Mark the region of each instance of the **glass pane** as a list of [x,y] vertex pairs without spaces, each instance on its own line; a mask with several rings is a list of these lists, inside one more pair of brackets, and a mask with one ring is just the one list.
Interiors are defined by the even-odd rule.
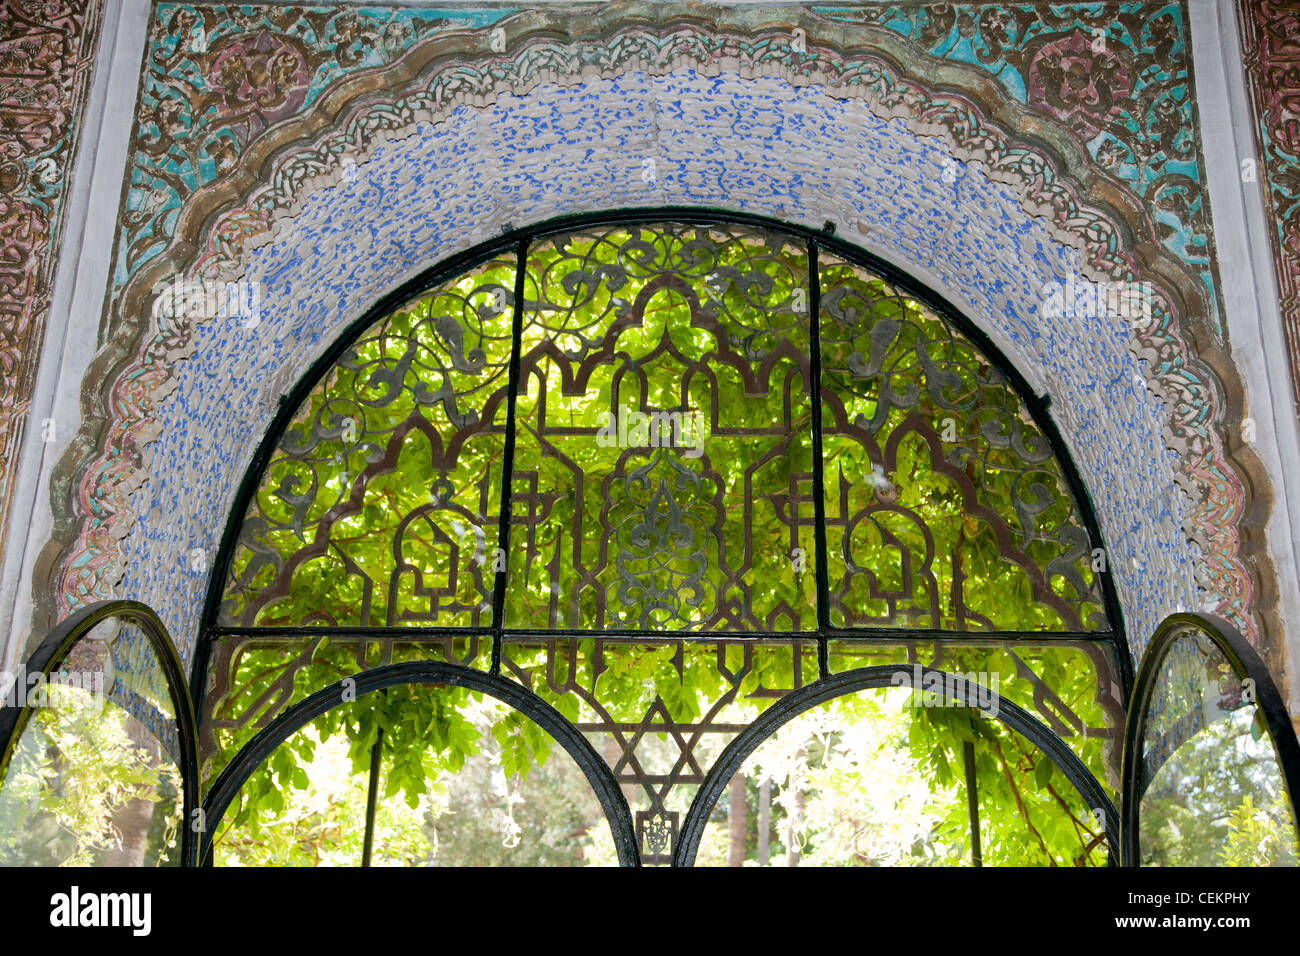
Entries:
[[1014,390],[977,348],[943,320],[868,271],[828,255],[820,263],[823,439],[831,624],[846,627],[894,626],[952,630],[1080,630],[1105,628],[1089,539],[1049,443],[1032,422]]
[[1097,866],[1106,864],[1107,852],[1103,831],[1081,797],[1044,753],[1002,724],[935,695],[900,687],[851,693],[801,715],[779,729],[752,753],[713,809],[701,843],[697,865],[844,866],[972,866],[973,858],[964,745],[972,744],[982,866]]
[[1153,690],[1140,756],[1139,807],[1140,866],[1294,866],[1297,862],[1297,832],[1275,749],[1251,681],[1241,679],[1219,648],[1196,628],[1187,626],[1169,647]]
[[[471,696],[455,717],[462,733],[476,735],[477,751],[468,753],[458,767],[453,761],[432,770],[410,759],[409,745],[386,746],[380,797],[386,812],[383,824],[377,821],[372,866],[617,866],[618,858],[609,824],[595,792],[575,760],[538,725],[519,712],[491,698]],[[437,692],[412,687],[413,700],[406,705],[420,714],[437,711]]]
[[831,641],[829,647],[830,672],[839,673],[871,666],[894,665],[909,673],[922,666],[970,678],[997,691],[997,702],[1009,701],[1022,707],[1072,749],[1114,800],[1119,790],[1124,726],[1124,711],[1113,644],[1108,642],[1063,640],[1035,643],[1022,639],[1000,641],[990,638],[987,644],[937,640],[882,643],[868,638]]
[[807,255],[802,243],[733,226],[703,227],[662,224],[583,232],[538,242],[529,249],[514,473],[507,626],[522,628],[784,631],[816,627],[811,488]]
[[207,714],[200,736],[200,764],[204,780],[213,779],[245,744],[288,707],[341,680],[378,666],[420,660],[446,662],[486,672],[491,662],[491,637],[473,632],[435,636],[412,634],[410,638],[380,638],[324,633],[307,637],[281,637],[254,633],[221,637],[213,643],[209,687],[204,706]]
[[360,865],[363,859],[370,774],[376,740],[381,742],[371,862],[372,866],[528,865],[615,865],[617,858],[610,829],[595,794],[577,764],[540,726],[503,704],[463,688],[402,685],[366,695],[321,716],[280,745],[249,778],[221,822],[214,845],[218,865]]
[[[504,624],[513,629],[772,632],[813,630],[817,621],[813,528],[810,282],[806,240],[734,224],[647,223],[586,229],[534,241],[526,254],[518,397],[506,407],[517,262],[503,254],[414,299],[365,331],[315,386],[280,439],[244,517],[230,567],[219,620],[234,626],[488,625],[496,571],[509,571]],[[1052,449],[1003,373],[952,325],[865,268],[825,254],[819,267],[824,471],[831,625],[973,631],[1082,631],[1106,628],[1098,580],[1099,562]],[[497,536],[506,431],[515,415],[510,554],[500,553]]]
[[467,626],[489,624],[505,430],[492,424],[494,410],[506,397],[514,289],[514,263],[512,258],[490,261],[405,305],[360,336],[308,396],[287,428],[264,474],[242,525],[222,604],[222,623],[246,625],[408,625]]
[[218,824],[213,841],[213,862],[219,866],[356,866],[361,863],[365,829],[370,748],[364,743],[350,745],[347,735],[339,732],[341,713],[323,715],[281,744],[250,776]]
[[180,865],[183,798],[175,715],[166,677],[149,641],[138,628],[117,618],[105,619],[77,643],[58,670],[46,677],[8,688],[10,702],[33,706],[31,717],[18,742],[0,788],[0,864],[23,866],[139,866]]

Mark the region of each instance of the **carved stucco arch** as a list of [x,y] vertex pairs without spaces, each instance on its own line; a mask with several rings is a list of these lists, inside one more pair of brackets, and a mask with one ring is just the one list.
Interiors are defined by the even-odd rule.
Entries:
[[[570,36],[563,16],[535,12],[504,19],[506,53],[495,53],[489,30],[445,34],[413,48],[391,65],[342,80],[303,114],[272,128],[250,145],[233,171],[193,195],[182,210],[170,247],[135,274],[120,297],[120,332],[92,364],[83,387],[84,426],[60,463],[52,490],[56,529],[36,573],[38,627],[77,604],[124,589],[156,604],[189,653],[207,574],[187,570],[186,553],[215,546],[230,498],[274,402],[347,323],[404,278],[511,225],[609,206],[703,205],[736,208],[815,226],[829,220],[847,237],[907,268],[965,309],[1046,394],[1095,499],[1124,490],[1115,476],[1146,468],[1142,486],[1182,527],[1142,536],[1123,526],[1127,512],[1096,502],[1109,547],[1143,567],[1116,569],[1130,635],[1141,642],[1160,615],[1199,602],[1188,570],[1214,597],[1206,606],[1239,624],[1283,674],[1274,577],[1263,533],[1271,494],[1259,460],[1237,440],[1225,448],[1223,426],[1244,416],[1241,379],[1204,318],[1207,299],[1192,270],[1156,242],[1150,216],[1131,191],[1091,166],[1079,143],[1052,121],[1012,101],[991,78],[971,68],[922,57],[891,32],[856,25],[853,49],[843,49],[844,28],[795,11],[720,11],[707,21],[665,5],[652,21],[619,22],[611,9],[592,17],[587,32]],[[1159,293],[1152,327],[1076,329],[1074,383],[1038,360],[1025,339],[1071,331],[1033,329],[1025,289],[1074,271],[1082,278],[1151,281]],[[156,285],[176,276],[258,280],[277,299],[250,340],[220,339],[210,324],[152,318]],[[1022,262],[1018,296],[1008,297],[1008,275],[961,273],[963,242],[1014,255],[1018,235],[1044,254],[1037,273]],[[1130,416],[1143,439],[1118,450],[1120,472],[1098,460],[1088,423]],[[331,268],[331,255],[371,230],[371,246],[348,249],[351,266],[365,255],[382,268],[363,283]],[[933,200],[881,226],[885,202],[904,205],[896,183]],[[399,191],[430,156],[438,190]],[[966,164],[950,195],[939,193],[945,154]],[[764,111],[783,118],[783,141],[774,150]],[[388,210],[358,205],[366,189],[388,194]],[[1158,596],[1133,578],[1162,576],[1174,583]],[[348,230],[323,243],[312,238],[332,220]],[[533,120],[525,152],[512,121]],[[394,257],[389,244],[396,234],[415,241]],[[1104,369],[1113,379],[1088,386],[1081,378]],[[653,185],[642,177],[646,157],[657,160]],[[796,27],[805,31],[804,51],[791,45]],[[905,160],[881,163],[881,149]],[[526,174],[529,156],[544,177]]]

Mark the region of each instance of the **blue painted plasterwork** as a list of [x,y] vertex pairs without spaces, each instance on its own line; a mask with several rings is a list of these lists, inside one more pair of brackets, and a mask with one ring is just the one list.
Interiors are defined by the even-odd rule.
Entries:
[[[543,84],[526,98],[504,95],[485,109],[456,108],[445,122],[421,124],[417,136],[378,145],[352,180],[313,192],[273,240],[246,254],[246,279],[262,284],[262,321],[252,329],[232,318],[196,324],[190,358],[174,366],[175,389],[157,412],[157,440],[149,446],[148,480],[133,499],[137,523],[123,544],[125,577],[117,591],[152,603],[190,654],[206,586],[209,560],[224,526],[234,491],[268,419],[268,409],[346,325],[405,278],[512,225],[588,210],[670,204],[731,207],[813,226],[832,220],[844,234],[903,262],[966,310],[1053,401],[1052,412],[1090,485],[1135,645],[1171,610],[1197,606],[1195,550],[1182,531],[1187,506],[1175,488],[1175,459],[1162,434],[1163,409],[1143,383],[1123,319],[1043,317],[1043,286],[1079,276],[1079,253],[1053,238],[1046,222],[1028,216],[1010,189],[963,165],[947,182],[948,157],[932,140],[918,137],[900,120],[879,120],[862,101],[836,99],[775,79],[708,78],[683,70],[656,79],[637,72],[569,88]],[[655,179],[645,180],[645,159],[654,159]],[[814,131],[823,145],[815,152],[805,146]]]

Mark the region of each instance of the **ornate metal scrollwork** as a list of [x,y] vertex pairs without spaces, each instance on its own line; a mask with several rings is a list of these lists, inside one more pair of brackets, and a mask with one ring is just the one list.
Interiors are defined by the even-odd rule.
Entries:
[[[518,444],[511,464],[512,534],[504,624],[510,627],[771,631],[815,629],[810,325],[813,285],[806,246],[782,235],[734,226],[655,224],[574,232],[532,244],[524,264],[518,398],[507,408],[515,267],[498,258],[414,301],[365,332],[321,382],[285,431],[243,525],[222,611],[224,624],[487,625],[493,581],[504,436],[513,422]],[[998,370],[953,327],[860,267],[832,258],[819,268],[824,460],[833,624],[968,630],[1080,630],[1104,627],[1088,539],[1049,445]]]
[[241,529],[222,608],[222,623],[244,625],[303,624],[358,626],[420,623],[470,626],[488,624],[497,501],[501,478],[500,435],[489,426],[493,408],[503,401],[509,359],[514,267],[512,262],[495,260],[408,303],[357,338],[306,400],[283,434]]
[[[782,233],[736,224],[653,223],[587,228],[531,242],[409,302],[364,331],[302,401],[258,479],[229,563],[206,706],[204,753],[217,761],[306,692],[406,654],[499,673],[530,688],[596,741],[630,803],[643,862],[672,860],[681,821],[715,754],[760,710],[865,652],[917,661],[921,638],[862,642],[875,628],[989,632],[988,662],[1100,773],[1114,761],[1118,705],[1112,694],[1111,664],[1081,631],[1108,637],[1090,539],[1053,448],[999,368],[961,330],[873,273]],[[1094,699],[1056,694],[1060,655],[1026,662],[997,633],[1070,634],[1075,658],[1096,675]],[[813,382],[821,376],[820,414],[814,414]],[[933,665],[950,653],[934,638]]]
[[[829,412],[822,431],[827,463],[828,526],[840,529],[840,564],[832,557],[832,619],[848,627],[902,622],[935,629],[980,630],[1082,630],[1105,628],[1100,590],[1091,566],[1093,548],[1049,443],[1029,419],[1013,388],[987,358],[955,329],[879,278],[842,260],[829,259],[821,264],[823,399]],[[879,477],[888,477],[890,492],[902,489],[902,497],[880,494]],[[987,595],[973,594],[972,583],[987,587]]]
[[[515,471],[511,577],[507,597],[507,625],[513,627],[610,627],[645,630],[786,630],[814,628],[809,404],[809,295],[806,249],[779,236],[727,226],[650,225],[568,235],[537,244],[528,254],[520,378],[529,384],[516,409],[519,440]],[[791,576],[791,551],[802,548],[809,558],[796,578]]]

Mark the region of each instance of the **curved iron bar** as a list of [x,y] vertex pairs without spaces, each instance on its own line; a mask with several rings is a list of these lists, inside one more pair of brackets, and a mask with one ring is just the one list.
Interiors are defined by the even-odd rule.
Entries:
[[1142,755],[1139,750],[1146,731],[1148,710],[1168,652],[1186,627],[1195,628],[1214,643],[1239,677],[1253,680],[1255,699],[1265,719],[1280,765],[1291,808],[1293,826],[1300,825],[1300,744],[1284,703],[1266,667],[1256,651],[1231,623],[1214,615],[1201,612],[1183,612],[1170,615],[1161,623],[1145,653],[1136,681],[1126,721],[1121,784],[1123,789],[1122,810],[1122,858],[1124,866],[1140,866],[1140,776]]
[[[879,665],[832,675],[779,699],[727,745],[709,771],[686,816],[673,859],[673,866],[692,866],[712,808],[730,779],[738,772],[747,757],[782,726],[813,707],[860,690],[902,686],[898,678],[903,676],[908,686],[915,686],[915,665]],[[985,711],[1042,749],[1091,807],[1103,810],[1109,847],[1108,866],[1116,866],[1120,829],[1119,813],[1099,783],[1079,758],[1048,727],[1013,702],[999,698],[997,712]],[[949,686],[955,692],[950,698],[963,704],[979,700],[971,684],[957,675],[922,666],[919,674],[923,683],[931,674],[941,679],[946,697]]]
[[[197,849],[193,821],[200,781],[198,769],[196,720],[186,676],[179,656],[165,626],[149,606],[131,600],[112,600],[95,603],[78,611],[62,621],[51,630],[28,658],[19,677],[26,688],[31,675],[47,676],[60,666],[77,643],[92,629],[104,620],[115,617],[134,623],[148,639],[166,678],[175,713],[182,780],[182,830],[181,865],[194,865]],[[21,707],[6,705],[0,708],[0,786],[18,742],[30,719],[32,706],[25,704]]]
[[607,817],[621,866],[640,866],[640,858],[629,806],[611,769],[582,734],[551,705],[521,685],[498,676],[442,662],[418,661],[381,666],[343,679],[315,693],[284,711],[243,747],[210,788],[204,806],[204,825],[200,858],[205,865],[210,865],[212,835],[234,798],[255,769],[285,740],[316,718],[342,703],[346,681],[352,681],[356,697],[389,687],[408,684],[448,684],[482,692],[518,710],[541,727],[565,749],[583,771]]

